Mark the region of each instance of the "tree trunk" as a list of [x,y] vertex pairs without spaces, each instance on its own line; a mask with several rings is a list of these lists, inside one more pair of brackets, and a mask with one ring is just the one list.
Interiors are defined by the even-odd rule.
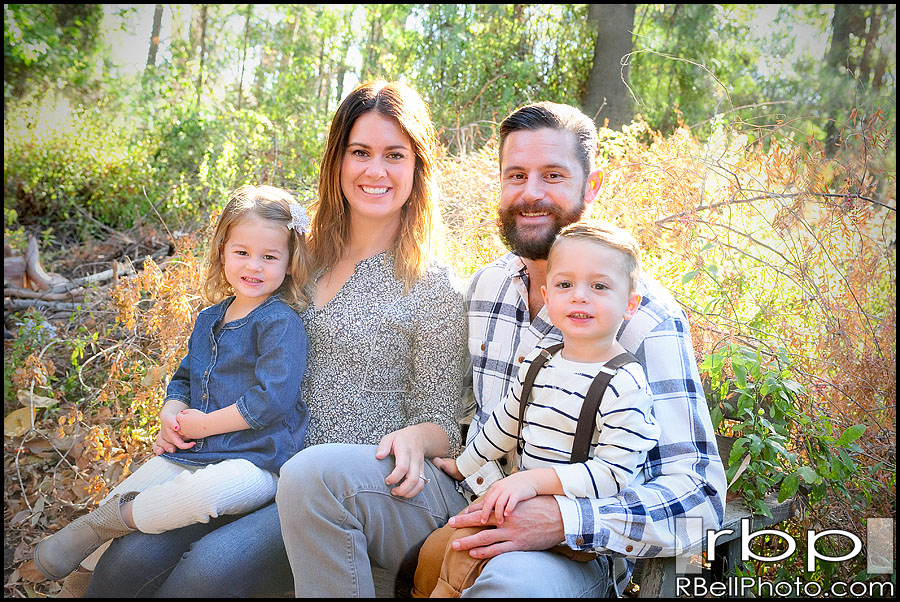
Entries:
[[865,45],[863,54],[859,68],[859,78],[864,85],[868,85],[872,62],[872,57],[875,51],[880,31],[882,9],[880,5],[873,5],[868,28],[865,39]]
[[163,5],[157,3],[155,6],[148,56],[146,65],[149,69],[155,67],[156,60],[160,39],[160,34],[161,22],[163,14]]
[[[830,45],[825,58],[826,64],[839,78],[846,78],[848,71],[852,72],[856,71],[856,65],[850,63],[850,34],[860,35],[860,22],[862,22],[863,38],[865,34],[865,20],[862,16],[862,10],[858,5],[836,4],[832,24],[832,33]],[[851,107],[841,106],[834,106],[829,112],[831,117],[825,129],[825,143],[826,151],[830,156],[840,139],[840,132],[843,120],[849,113]]]
[[832,38],[826,58],[826,64],[836,70],[841,66],[849,68],[848,61],[850,34],[854,32],[854,24],[858,9],[855,5],[841,4],[836,4],[832,24]]
[[378,50],[382,35],[382,22],[383,16],[381,10],[370,11],[371,21],[366,43],[366,52],[361,71],[361,82],[369,79],[378,71]]
[[188,55],[189,60],[196,58],[201,38],[201,32],[203,28],[203,23],[204,5],[191,4],[191,16],[189,34],[189,41],[190,47]]
[[629,88],[629,64],[622,65],[623,57],[632,51],[632,34],[636,4],[589,4],[588,9],[588,21],[597,31],[592,68],[589,75],[582,104],[586,113],[594,119],[598,126],[606,125],[612,129],[618,129],[632,120],[634,116]]
[[208,13],[208,4],[202,4],[200,11],[200,30],[197,50],[199,58],[199,65],[196,86],[196,95],[197,105],[199,108],[202,95],[202,89],[204,68],[206,49],[206,32]]
[[242,103],[242,87],[245,69],[246,59],[246,55],[248,43],[253,4],[248,4],[245,22],[245,26],[239,78],[238,87],[238,95],[237,110],[240,111]]

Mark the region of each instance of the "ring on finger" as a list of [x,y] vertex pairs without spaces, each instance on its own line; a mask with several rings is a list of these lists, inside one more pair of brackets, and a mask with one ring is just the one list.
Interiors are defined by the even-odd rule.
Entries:
[[426,483],[424,484],[428,484],[429,483],[431,479],[427,478],[424,474],[420,474],[418,478],[422,480]]

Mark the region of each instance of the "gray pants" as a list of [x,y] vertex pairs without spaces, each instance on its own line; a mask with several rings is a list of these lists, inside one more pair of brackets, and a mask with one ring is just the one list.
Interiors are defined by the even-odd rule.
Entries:
[[[419,548],[430,533],[468,505],[457,491],[454,481],[430,463],[426,463],[425,474],[431,480],[419,494],[410,499],[393,496],[384,480],[393,469],[393,458],[375,459],[375,445],[313,445],[301,451],[282,467],[276,497],[283,538],[293,573],[296,597],[375,597],[373,566],[391,579],[399,575],[411,583]],[[606,562],[579,563],[550,552],[511,552],[497,556],[488,563],[475,585],[464,592],[465,597],[599,597],[606,595],[608,585]]]

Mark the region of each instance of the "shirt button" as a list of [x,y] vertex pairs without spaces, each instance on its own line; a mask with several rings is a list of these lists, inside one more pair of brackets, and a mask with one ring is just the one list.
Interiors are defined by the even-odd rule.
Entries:
[[580,546],[584,544],[584,540],[583,537],[579,537],[581,536],[577,537],[575,543]]
[[519,356],[518,361],[520,363],[524,362],[525,357],[523,356]]
[[633,550],[633,546],[631,545],[629,545],[625,547],[626,552],[632,552]]
[[477,477],[476,479],[476,483],[479,485],[483,484],[484,480],[483,477]]
[[207,399],[207,394],[204,393],[202,396],[202,399],[205,400]]
[[486,347],[484,343],[482,343],[481,346],[481,350],[484,351]]
[[499,464],[503,466],[506,466],[508,462],[507,458],[505,457],[503,457],[499,459]]

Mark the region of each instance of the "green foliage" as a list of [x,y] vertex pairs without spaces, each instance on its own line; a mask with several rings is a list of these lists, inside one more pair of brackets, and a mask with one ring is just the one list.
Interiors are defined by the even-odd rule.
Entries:
[[884,111],[893,111],[896,88],[884,74],[896,70],[895,10],[892,5],[856,5],[861,20],[841,69],[827,64],[824,54],[830,44],[833,8],[829,5],[647,5],[638,5],[633,54],[631,58],[631,81],[638,104],[635,110],[655,128],[668,132],[680,123],[690,124],[702,138],[708,134],[717,115],[748,130],[765,123],[768,128],[786,133],[799,141],[811,136],[821,140],[849,115],[849,100],[860,106],[874,102]]
[[41,230],[67,224],[67,235],[73,235],[79,240],[101,237],[102,232],[98,222],[114,228],[128,229],[146,203],[145,190],[154,188],[155,172],[145,145],[131,143],[128,130],[111,125],[108,113],[97,108],[74,107],[63,97],[48,98],[45,102],[18,107],[9,113],[5,132],[4,171],[8,192],[4,200],[4,208],[15,211],[21,223],[37,225]]
[[578,104],[589,71],[593,53],[593,43],[587,24],[585,5],[461,5],[443,4],[422,6],[413,11],[416,27],[405,39],[415,59],[410,66],[410,78],[430,102],[436,123],[444,127],[443,138],[453,152],[464,152],[473,145],[465,139],[479,133],[485,137],[483,120],[498,122],[513,109],[529,101],[546,100]]
[[[732,437],[737,437],[727,459],[729,466],[726,477],[732,489],[740,491],[749,507],[763,514],[770,515],[763,500],[772,488],[779,485],[796,463],[797,455],[789,451],[794,403],[798,395],[803,393],[803,388],[789,377],[788,372],[766,362],[759,351],[730,342],[722,348],[704,357],[698,368],[708,376],[711,390],[710,399],[712,421],[717,431],[722,431],[727,416]],[[784,499],[796,492],[795,488]],[[785,360],[783,352],[779,360]],[[730,373],[725,370],[730,364]]]
[[812,503],[824,501],[828,492],[846,497],[851,496],[849,484],[854,483],[861,468],[853,456],[863,452],[855,442],[867,430],[864,424],[851,425],[838,436],[833,429],[833,423],[812,404],[807,402],[809,395],[805,388],[792,378],[787,351],[779,349],[775,358],[767,360],[759,350],[735,343],[730,343],[704,357],[698,368],[709,378],[711,415],[716,431],[737,438],[727,459],[729,466],[726,475],[731,490],[740,491],[747,505],[762,514],[770,514],[763,501],[769,492],[777,488],[780,502],[793,497],[803,483]]
[[4,4],[4,102],[30,94],[72,85],[86,91],[93,80],[98,50],[98,36],[103,15],[101,5],[81,4]]

